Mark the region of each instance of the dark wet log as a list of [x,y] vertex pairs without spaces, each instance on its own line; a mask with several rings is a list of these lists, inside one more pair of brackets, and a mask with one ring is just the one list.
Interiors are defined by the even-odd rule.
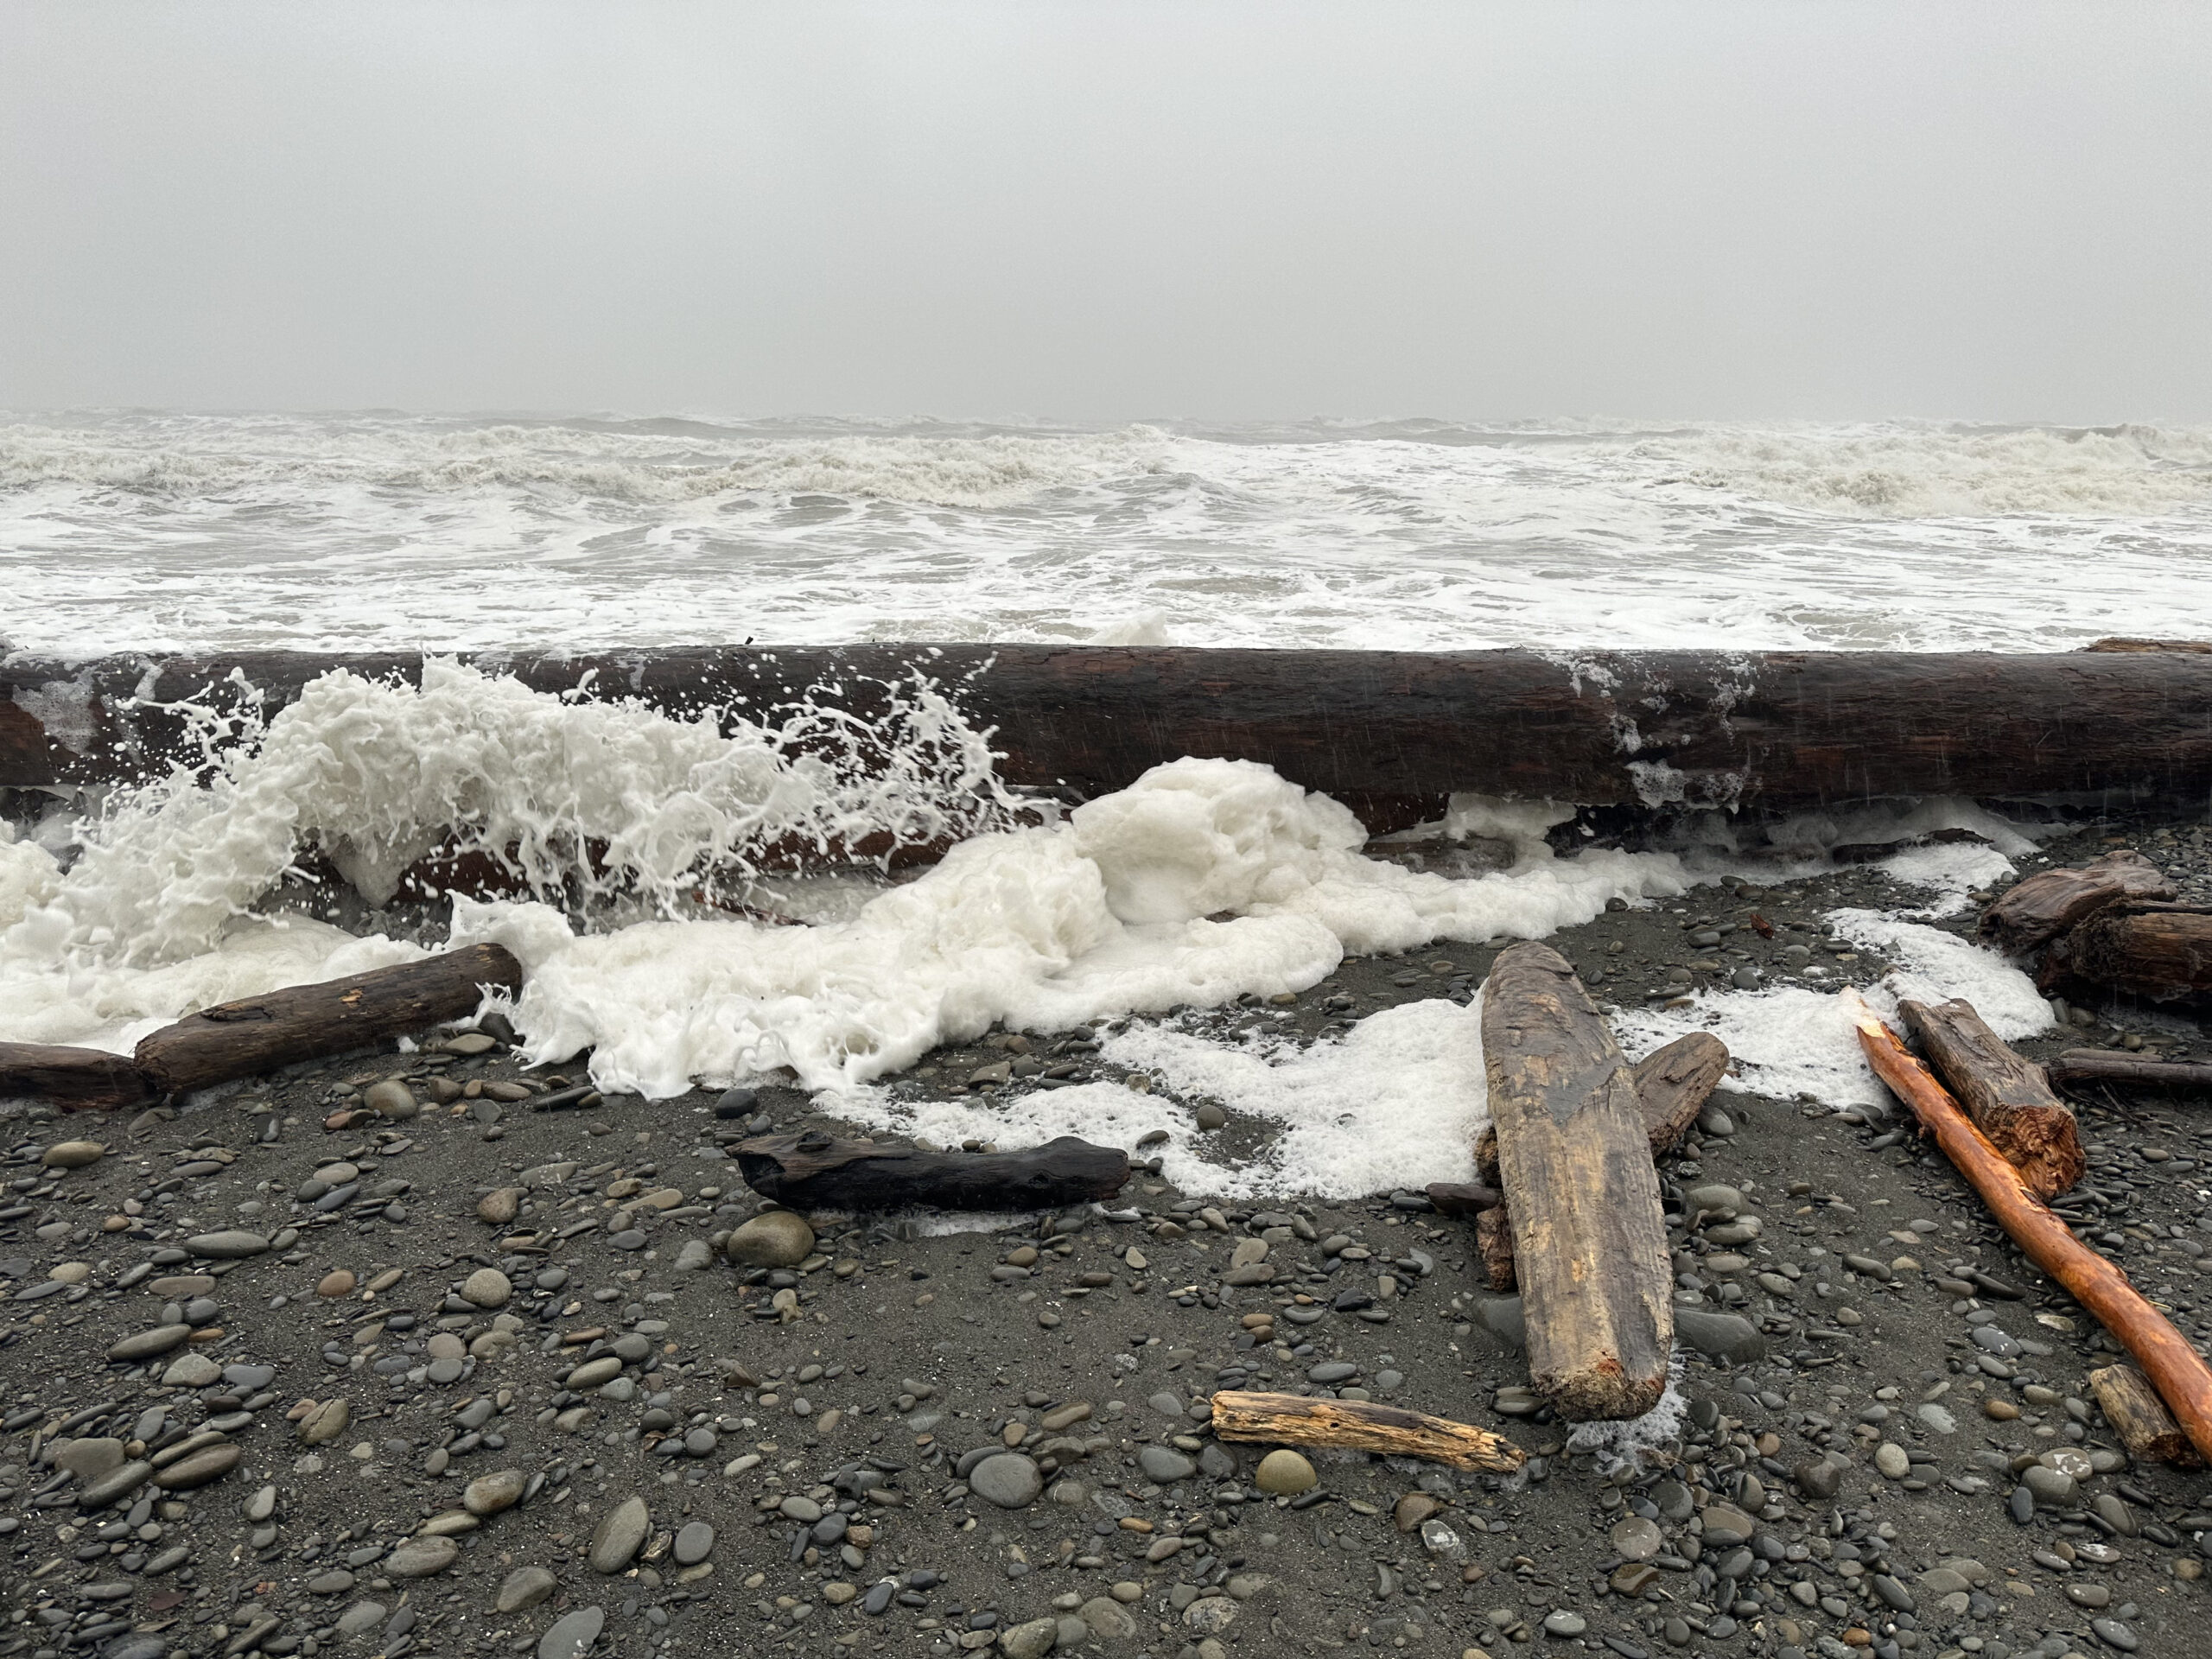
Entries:
[[[1726,1074],[1732,1058],[1725,1044],[1708,1033],[1694,1033],[1672,1041],[1634,1065],[1632,1073],[1652,1154],[1655,1159],[1671,1151],[1697,1118],[1711,1092]],[[1498,1180],[1495,1126],[1488,1126],[1478,1135],[1475,1154],[1478,1172],[1484,1182],[1495,1188]]]
[[2133,849],[2119,849],[2080,868],[2045,870],[2027,877],[2003,893],[1986,909],[1978,925],[1980,936],[2007,953],[2022,956],[2033,951],[2107,906],[2126,899],[2171,899],[2177,890],[2153,862]]
[[475,1014],[487,988],[520,989],[521,966],[503,946],[478,945],[338,980],[289,988],[209,1008],[150,1033],[138,1046],[133,1058],[156,1087],[179,1092],[266,1072],[287,1065],[370,1046]]
[[2030,1189],[2019,1172],[1984,1137],[1934,1075],[1853,993],[1845,993],[1854,1003],[1860,1045],[1877,1076],[1905,1103],[2029,1260],[2056,1280],[2108,1331],[2139,1364],[2200,1455],[2212,1455],[2212,1368],[2169,1319],[2137,1291],[2119,1266],[2087,1247]]
[[[868,719],[914,671],[950,690],[977,725],[995,728],[1008,781],[1086,797],[1123,787],[1151,766],[1185,755],[1248,757],[1368,810],[1376,830],[1455,790],[1598,804],[1690,803],[1781,810],[1878,797],[2086,792],[2202,800],[2212,785],[2212,657],[2175,653],[1584,652],[1571,662],[1522,651],[1435,653],[1034,645],[898,645],[803,649],[696,647],[557,654],[475,654],[470,660],[545,691],[632,696],[674,715],[789,705],[810,696]],[[276,711],[327,669],[419,679],[423,659],[413,654],[251,654],[65,661],[15,656],[0,664],[0,785],[132,779],[198,752],[181,716],[151,705],[198,696],[222,708],[240,699],[233,670]]]
[[0,1042],[0,1099],[22,1098],[48,1102],[73,1109],[128,1108],[149,1105],[160,1099],[160,1092],[128,1057],[86,1048]]
[[1992,1032],[1969,1002],[1956,999],[1933,1006],[1906,999],[1899,1010],[1939,1074],[1979,1129],[2021,1174],[2032,1192],[2046,1202],[2071,1188],[2084,1172],[2086,1162],[2074,1113],[2052,1090],[2043,1068],[2017,1054]]
[[1211,1395],[1211,1427],[1217,1440],[1350,1450],[1439,1462],[1458,1469],[1508,1474],[1521,1469],[1527,1454],[1499,1435],[1472,1426],[1379,1403],[1271,1393],[1221,1390]]
[[1426,1186],[1424,1194],[1440,1214],[1453,1217],[1471,1217],[1496,1207],[1503,1202],[1502,1194],[1493,1186],[1476,1184],[1436,1183]]
[[791,1207],[850,1211],[878,1211],[919,1208],[991,1211],[1038,1209],[1112,1198],[1126,1182],[1131,1171],[1127,1154],[1067,1135],[1023,1151],[990,1154],[934,1154],[915,1148],[835,1139],[819,1130],[747,1140],[733,1149],[744,1180],[756,1192]]
[[1501,1180],[1512,1228],[1516,1272],[1523,1298],[1532,1385],[1560,1415],[1571,1421],[1635,1418],[1656,1404],[1666,1384],[1673,1332],[1669,1264],[1658,1183],[1634,1078],[1597,1008],[1566,961],[1546,944],[1512,944],[1497,958],[1483,994],[1482,1036],[1491,1112],[1497,1127]]
[[2202,1462],[2145,1376],[2133,1365],[2120,1363],[2090,1370],[2087,1379],[2097,1403],[2134,1460],[2160,1462],[2187,1467],[2200,1467]]
[[2183,1092],[2212,1091],[2212,1063],[2158,1060],[2127,1054],[2094,1050],[2065,1050],[2044,1067],[2053,1085],[2071,1092],[2099,1085]]
[[2212,910],[2190,906],[2128,902],[2104,908],[2047,948],[2037,971],[2038,984],[2050,990],[2078,981],[2158,1001],[2196,1001],[2212,992]]

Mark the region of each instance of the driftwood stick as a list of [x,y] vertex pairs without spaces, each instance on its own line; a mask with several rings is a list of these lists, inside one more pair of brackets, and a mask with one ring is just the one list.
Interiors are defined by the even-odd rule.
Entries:
[[2021,1174],[2038,1198],[2048,1200],[2069,1190],[2081,1177],[2087,1165],[2073,1112],[2053,1093],[2042,1067],[2023,1058],[2001,1041],[1966,1001],[1955,999],[1934,1005],[1907,1000],[1901,1004],[1901,1013],[1939,1073],[1976,1127]]
[[792,1207],[865,1211],[925,1207],[978,1211],[1019,1211],[1103,1199],[1116,1194],[1129,1178],[1127,1154],[1067,1135],[1025,1151],[992,1154],[933,1154],[906,1147],[838,1140],[817,1130],[747,1140],[733,1148],[743,1178],[754,1191]]
[[2119,1363],[2090,1371],[2087,1380],[2101,1411],[2120,1437],[2131,1457],[2139,1461],[2158,1461],[2186,1467],[2201,1467],[2202,1460],[2142,1372],[2132,1365]]
[[1509,947],[1494,963],[1483,998],[1482,1042],[1518,1280],[1523,1294],[1532,1385],[1560,1415],[1572,1421],[1638,1417],[1656,1404],[1666,1384],[1673,1333],[1669,1256],[1657,1178],[1633,1077],[1596,1007],[1565,960],[1547,945],[1526,942]]
[[1286,1394],[1223,1390],[1211,1395],[1211,1427],[1217,1439],[1351,1450],[1436,1461],[1458,1469],[1511,1474],[1525,1463],[1527,1454],[1501,1436],[1472,1426],[1376,1402],[1320,1399]]
[[2128,1088],[2212,1092],[2212,1063],[2158,1060],[2092,1050],[2065,1050],[2044,1066],[2051,1083],[2062,1090],[2110,1084]]
[[2082,868],[2045,870],[2026,877],[1994,900],[1985,911],[1977,926],[1981,937],[2011,955],[2031,952],[2110,905],[2129,899],[2171,899],[2177,890],[2157,867],[2134,849],[2121,849],[2106,855]]
[[518,989],[523,975],[518,961],[500,945],[483,944],[334,981],[295,987],[211,1007],[147,1035],[133,1058],[154,1084],[166,1092],[187,1090],[372,1045],[474,1014],[488,987]]
[[41,1045],[0,1043],[0,1099],[21,1097],[57,1103],[71,1109],[129,1108],[152,1104],[161,1093],[129,1058],[89,1048]]
[[1951,1095],[1855,994],[1847,993],[1853,1003],[1861,1046],[1878,1077],[1905,1103],[2030,1260],[2060,1282],[2133,1357],[2200,1455],[2212,1455],[2212,1369],[2169,1320],[2137,1292],[2120,1268],[2080,1243],[2027,1185],[2020,1174],[1973,1124]]

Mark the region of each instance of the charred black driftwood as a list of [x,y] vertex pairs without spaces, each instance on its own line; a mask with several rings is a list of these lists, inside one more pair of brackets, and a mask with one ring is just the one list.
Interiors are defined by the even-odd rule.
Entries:
[[1128,1181],[1131,1168],[1126,1153],[1066,1136],[1019,1152],[973,1154],[929,1153],[913,1147],[837,1139],[817,1130],[747,1140],[733,1148],[743,1178],[753,1191],[792,1207],[854,1211],[925,1208],[991,1211],[1040,1209],[1110,1198]]

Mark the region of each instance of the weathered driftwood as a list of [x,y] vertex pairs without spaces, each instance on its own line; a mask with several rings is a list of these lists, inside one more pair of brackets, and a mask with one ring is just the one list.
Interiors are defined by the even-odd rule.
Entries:
[[733,1148],[743,1179],[755,1192],[791,1206],[865,1211],[919,1207],[979,1211],[1019,1211],[1103,1199],[1116,1193],[1128,1179],[1130,1166],[1126,1153],[1066,1135],[1027,1150],[992,1154],[932,1154],[910,1147],[877,1145],[872,1141],[838,1140],[817,1130],[751,1139]]
[[1979,921],[1980,935],[2011,955],[2028,955],[2110,905],[2127,899],[2171,899],[2177,891],[2162,872],[2143,855],[2130,849],[2107,854],[2082,868],[2045,870],[2026,877],[1991,903]]
[[2052,1084],[2060,1089],[2076,1090],[2099,1085],[2179,1091],[2212,1091],[2212,1063],[2162,1060],[2095,1050],[2067,1050],[2056,1056],[2044,1068]]
[[1496,1294],[1510,1294],[1516,1287],[1517,1279],[1510,1214],[1502,1201],[1476,1215],[1475,1230],[1477,1254],[1482,1263],[1488,1287]]
[[[1692,1033],[1672,1041],[1634,1065],[1632,1073],[1652,1155],[1656,1159],[1671,1151],[1694,1123],[1714,1087],[1726,1074],[1732,1058],[1723,1041],[1707,1033]],[[1477,1137],[1475,1154],[1479,1176],[1490,1187],[1497,1185],[1497,1137],[1494,1126],[1486,1126]]]
[[0,1099],[20,1097],[53,1102],[71,1108],[127,1108],[152,1104],[161,1093],[128,1057],[79,1047],[6,1043],[0,1045]]
[[2081,1177],[2087,1165],[2074,1114],[2051,1089],[2043,1068],[2015,1053],[1993,1033],[1968,1001],[1955,999],[1934,1006],[1907,999],[1899,1009],[1934,1066],[1977,1128],[2021,1174],[2032,1192],[2046,1201],[2069,1190]]
[[2079,980],[2156,1001],[2196,1001],[2212,992],[2212,910],[2193,906],[2127,900],[2106,906],[2046,947],[2037,973],[2038,984],[2050,990]]
[[2133,1458],[2139,1461],[2164,1462],[2186,1467],[2201,1466],[2202,1461],[2141,1370],[2123,1363],[2090,1371],[2087,1379],[2097,1403]]
[[1499,1435],[1472,1426],[1376,1402],[1321,1399],[1285,1394],[1222,1390],[1211,1395],[1211,1428],[1218,1440],[1351,1450],[1439,1462],[1458,1469],[1511,1474],[1526,1462],[1526,1453]]
[[1483,998],[1482,1035],[1491,1111],[1497,1130],[1501,1183],[1511,1223],[1516,1276],[1522,1293],[1532,1385],[1560,1415],[1571,1421],[1635,1418],[1656,1404],[1666,1383],[1673,1331],[1668,1253],[1657,1178],[1633,1077],[1598,1010],[1566,961],[1547,945],[1525,942],[1510,947],[1495,961]]
[[147,1035],[132,1058],[157,1089],[178,1092],[268,1071],[285,1065],[346,1052],[473,1014],[488,988],[520,988],[521,966],[504,947],[484,944],[334,981],[299,986],[213,1007]]
[[1860,1044],[1877,1075],[1902,1099],[2031,1262],[2054,1278],[2117,1339],[2139,1364],[2200,1455],[2212,1456],[2212,1369],[2169,1320],[2137,1292],[2119,1267],[2082,1243],[2025,1183],[2022,1176],[1976,1128],[1951,1095],[1854,993],[1845,993],[1853,1003]]
[[[1377,831],[1415,823],[1452,790],[1631,807],[1651,798],[1657,779],[1671,800],[1766,809],[1915,794],[2010,795],[2088,791],[2202,799],[2212,782],[2212,658],[2177,652],[2040,653],[1592,652],[1571,660],[1517,650],[1447,653],[914,644],[826,648],[693,647],[551,654],[477,654],[472,661],[545,691],[629,697],[677,715],[791,704],[811,696],[868,721],[914,671],[954,690],[976,725],[995,728],[1008,781],[1090,796],[1124,786],[1151,766],[1184,755],[1246,757],[1356,805]],[[0,785],[44,785],[142,777],[200,753],[186,717],[154,705],[204,696],[219,705],[252,688],[272,714],[327,669],[418,679],[420,655],[267,653],[152,658],[137,653],[84,663],[14,656],[0,665]]]

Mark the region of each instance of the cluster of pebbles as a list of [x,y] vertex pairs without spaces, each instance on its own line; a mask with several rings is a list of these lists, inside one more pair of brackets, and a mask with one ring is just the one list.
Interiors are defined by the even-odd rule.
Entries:
[[[727,1147],[767,1128],[837,1127],[791,1091],[602,1101],[572,1074],[521,1066],[495,1023],[423,1052],[358,1056],[117,1122],[0,1107],[0,1657],[304,1655],[1072,1652],[1192,1659],[1296,1653],[1749,1655],[1860,1659],[2204,1652],[2201,1541],[2212,1531],[2212,1484],[2203,1473],[2133,1465],[2093,1405],[2086,1374],[2114,1356],[2096,1325],[2018,1258],[1951,1170],[1891,1121],[1726,1094],[1663,1169],[1683,1344],[1679,1394],[1646,1423],[1598,1433],[1552,1421],[1527,1389],[1518,1303],[1483,1289],[1468,1229],[1408,1192],[1351,1203],[1218,1204],[1141,1173],[1113,1203],[960,1232],[909,1219],[792,1214],[748,1193]],[[1882,966],[1818,943],[1821,906],[1912,899],[1849,870],[1787,888],[1610,914],[1560,941],[1607,997],[1631,1002],[1744,973],[1870,979]],[[2068,1212],[2200,1342],[2212,1338],[2205,1252],[2212,1128],[2180,1105],[2113,1098],[2083,1113],[2092,1167]],[[1498,1428],[1532,1453],[1521,1478],[1216,1440],[1207,1400],[1231,1387],[1382,1400]],[[1230,1012],[1318,1032],[1400,1001],[1468,993],[1493,952],[1454,947],[1355,963],[1292,1002]],[[1085,1039],[942,1052],[912,1087],[965,1092],[1112,1074]],[[2067,1039],[2189,1047],[2185,1021],[2083,1009]],[[1740,931],[1751,904],[1805,922],[1797,940]],[[1205,1130],[1229,1147],[1268,1133],[1217,1109]],[[2177,829],[2153,855],[2202,861],[2202,842]]]

